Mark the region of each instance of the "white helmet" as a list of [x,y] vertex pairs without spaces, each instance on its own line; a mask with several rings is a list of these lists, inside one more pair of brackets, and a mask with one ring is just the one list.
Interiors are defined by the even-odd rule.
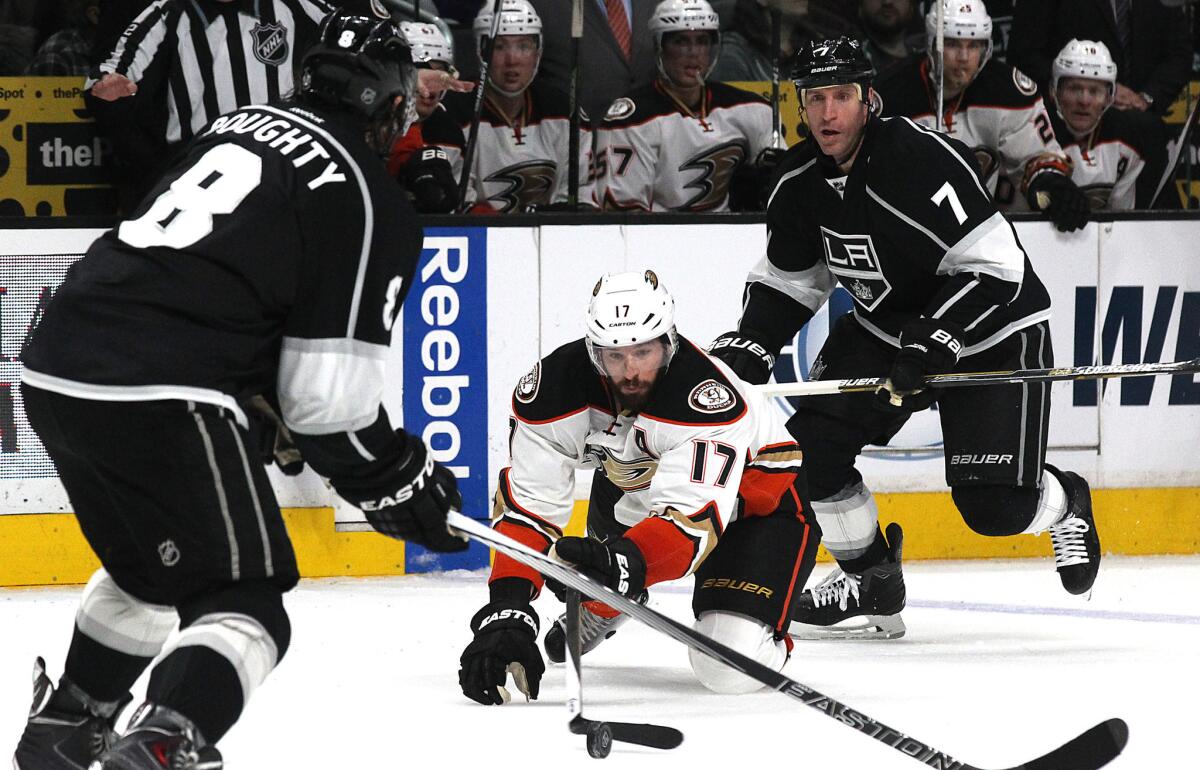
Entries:
[[439,62],[444,64],[448,67],[453,68],[454,59],[453,44],[445,35],[440,28],[433,24],[408,21],[402,21],[399,26],[410,48],[414,64],[419,67],[423,64],[430,62]]
[[662,367],[667,366],[678,347],[678,339],[674,324],[674,300],[652,270],[605,274],[595,285],[587,310],[586,346],[594,364],[601,374],[608,376],[599,358],[599,348],[630,346],[667,336],[667,350]]
[[654,39],[659,73],[666,77],[661,58],[663,36],[669,33],[687,31],[710,31],[713,37],[713,54],[704,78],[708,77],[716,63],[720,42],[720,19],[707,0],[663,0],[654,9],[649,24],[649,29]]
[[[979,70],[988,62],[993,51],[992,21],[982,0],[941,0],[943,7],[943,38],[948,39],[973,39],[986,41],[987,47],[980,61]],[[935,74],[939,72],[942,65],[941,57],[936,50],[937,40],[937,4],[932,4],[925,18],[928,52]]]
[[[1059,116],[1074,130],[1063,114],[1058,98],[1058,86],[1061,78],[1078,78],[1103,81],[1109,85],[1109,98],[1100,114],[1102,116],[1115,99],[1115,86],[1117,78],[1117,67],[1106,45],[1102,42],[1086,40],[1071,39],[1058,54],[1052,65],[1051,91]],[[1095,128],[1094,124],[1083,133],[1089,132]]]
[[[533,76],[537,75],[543,50],[542,21],[533,6],[526,0],[502,0],[496,37],[527,35],[534,35],[537,39],[538,57],[534,67]],[[493,0],[485,0],[473,23],[473,30],[476,43],[477,55],[482,63],[484,40],[490,37],[493,23]],[[489,75],[489,81],[493,87],[508,96],[517,96],[525,90],[509,92],[499,88]]]

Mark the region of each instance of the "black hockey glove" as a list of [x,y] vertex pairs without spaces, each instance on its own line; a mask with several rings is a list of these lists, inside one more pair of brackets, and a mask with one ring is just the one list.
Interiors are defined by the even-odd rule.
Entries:
[[915,412],[928,408],[936,401],[937,395],[935,389],[922,387],[926,375],[950,372],[956,364],[962,349],[963,332],[956,323],[921,317],[908,322],[901,331],[901,348],[894,361],[887,385],[876,393],[876,404],[887,412]]
[[1065,233],[1083,228],[1087,224],[1090,207],[1089,199],[1067,175],[1052,172],[1043,172],[1034,177],[1029,185],[1028,196],[1031,204],[1035,210],[1045,211],[1058,230]]
[[[637,597],[645,588],[647,562],[635,542],[626,538],[618,538],[608,543],[587,537],[564,536],[555,542],[551,555],[573,566],[583,574],[627,597]],[[565,601],[565,587],[560,583],[547,577],[546,584],[560,601]]]
[[433,461],[423,441],[417,437],[399,430],[397,435],[405,444],[400,463],[385,467],[368,477],[345,477],[330,480],[339,495],[362,510],[371,526],[381,534],[418,544],[437,552],[455,552],[465,550],[468,545],[466,540],[449,532],[446,525],[446,515],[450,509],[461,510],[462,500],[453,474],[445,467]]
[[741,164],[735,172],[730,182],[730,208],[735,211],[765,211],[771,191],[771,184],[777,169],[787,150],[774,148],[764,148],[752,162]]
[[293,476],[298,475],[304,470],[305,462],[289,431],[270,402],[261,394],[241,403],[249,421],[249,432],[263,464],[268,465],[274,463],[284,475]]
[[508,702],[510,697],[504,686],[509,672],[512,676],[517,688],[531,700],[537,699],[545,666],[536,642],[539,629],[538,617],[529,603],[494,601],[481,608],[473,617],[470,624],[474,638],[460,656],[459,682],[464,695],[484,705],[501,705]]
[[422,213],[451,213],[458,207],[458,188],[447,153],[444,149],[434,146],[424,146],[414,152],[405,167],[403,177],[405,186],[413,196],[415,209]]
[[709,354],[727,364],[737,376],[748,383],[756,385],[766,383],[770,376],[775,364],[775,356],[749,332],[731,331],[718,336],[708,347]]

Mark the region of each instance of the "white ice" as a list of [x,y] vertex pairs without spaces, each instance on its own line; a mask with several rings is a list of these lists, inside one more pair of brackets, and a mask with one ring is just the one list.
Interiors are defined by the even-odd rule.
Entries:
[[[1200,685],[1200,557],[1107,558],[1090,602],[1064,594],[1048,560],[907,563],[907,637],[892,642],[807,642],[799,644],[784,673],[968,763],[984,767],[1011,767],[1049,750],[1100,721],[1117,715],[1130,723],[1130,745],[1111,768],[1196,768],[1196,703]],[[549,667],[537,702],[485,708],[462,697],[456,679],[458,655],[470,637],[466,622],[485,601],[485,574],[459,573],[380,579],[305,580],[287,599],[294,630],[291,649],[220,746],[230,770],[305,768],[557,768],[564,762],[590,762],[583,738],[567,732],[562,666]],[[584,713],[588,718],[663,723],[684,731],[685,743],[669,753],[617,743],[607,761],[619,767],[832,768],[875,770],[921,766],[917,762],[778,692],[718,697],[693,680],[684,647],[632,621],[584,660]],[[26,717],[30,697],[29,672],[35,655],[46,655],[53,677],[61,673],[79,588],[0,590],[0,764],[10,757]],[[690,585],[658,587],[651,605],[675,618],[690,620]],[[548,594],[536,603],[545,629],[560,609]]]

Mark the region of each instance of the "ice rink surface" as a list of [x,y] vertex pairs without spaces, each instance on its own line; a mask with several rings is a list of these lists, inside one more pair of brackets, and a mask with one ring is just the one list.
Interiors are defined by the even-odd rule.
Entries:
[[[1200,768],[1194,732],[1200,677],[1200,558],[1194,557],[1106,558],[1090,602],[1063,593],[1049,560],[906,563],[908,636],[885,642],[800,642],[784,673],[960,759],[985,768],[1012,766],[1044,753],[1101,720],[1119,715],[1130,724],[1130,745],[1111,768]],[[537,768],[589,762],[583,738],[567,732],[562,666],[549,666],[538,702],[484,708],[462,697],[457,685],[458,656],[470,637],[467,621],[486,600],[484,572],[380,579],[306,580],[287,597],[294,630],[291,649],[221,745],[230,770],[306,768]],[[669,753],[617,743],[606,763],[619,767],[826,768],[877,770],[921,765],[778,692],[723,697],[705,691],[692,677],[684,647],[631,621],[584,661],[584,713],[588,718],[654,722],[677,727],[686,735],[683,745]],[[61,672],[79,587],[0,591],[0,767],[10,758],[30,704],[29,672],[35,655],[44,655],[55,680]],[[651,605],[680,620],[690,620],[690,584],[657,587]],[[548,594],[536,602],[545,629],[562,607]]]

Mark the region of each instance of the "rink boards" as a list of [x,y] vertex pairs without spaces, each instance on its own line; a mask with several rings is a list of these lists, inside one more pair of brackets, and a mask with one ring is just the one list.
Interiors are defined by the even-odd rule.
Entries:
[[[582,333],[584,308],[597,277],[608,271],[653,267],[676,298],[678,329],[701,345],[735,325],[746,271],[763,254],[766,230],[758,223],[707,218],[703,224],[598,224],[432,228],[393,343],[386,406],[410,431],[421,433],[460,480],[468,514],[486,517],[497,473],[506,461],[508,406],[511,389],[538,358]],[[1200,358],[1200,221],[1123,221],[1093,222],[1082,232],[1064,236],[1042,221],[1017,223],[1019,236],[1054,300],[1052,332],[1056,364],[1131,363]],[[1050,434],[1050,461],[1079,471],[1097,487],[1096,505],[1106,550],[1124,553],[1200,553],[1200,376],[1056,384]],[[93,568],[51,464],[25,422],[18,389],[21,346],[44,301],[99,230],[11,230],[0,232],[0,515],[0,548],[0,584],[77,582]],[[883,518],[909,524],[906,557],[931,559],[1049,554],[1047,538],[982,539],[966,530],[946,493],[936,412],[917,414],[888,448],[869,450],[859,466],[879,496]],[[336,507],[337,532],[331,524],[332,494],[308,471],[296,480],[273,476],[306,575],[388,574],[486,564],[485,553],[445,560],[360,531],[358,511]],[[829,317],[850,309],[850,297],[841,290],[783,352],[776,370],[777,380],[802,380],[828,329]],[[575,498],[585,501],[587,478],[581,475]]]

